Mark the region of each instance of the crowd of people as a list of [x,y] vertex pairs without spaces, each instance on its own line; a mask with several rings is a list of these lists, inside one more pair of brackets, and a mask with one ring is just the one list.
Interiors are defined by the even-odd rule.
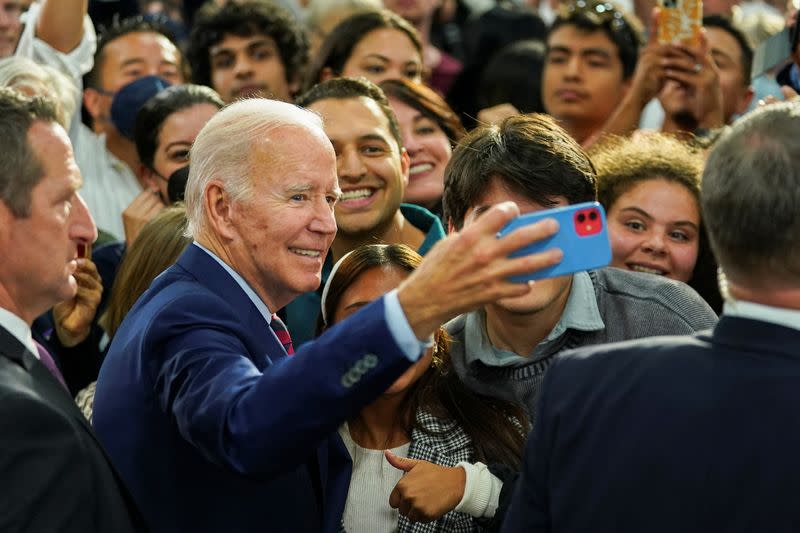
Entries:
[[[798,416],[793,404],[800,394],[800,51],[796,2],[708,0],[697,41],[661,42],[658,30],[661,13],[654,1],[548,0],[515,3],[463,0],[0,0],[0,493],[0,532],[269,532],[793,531],[800,519],[793,497],[800,487]],[[589,202],[604,207],[610,265],[521,283],[514,278],[535,275],[588,251],[541,246],[565,228],[549,216],[511,232],[501,231],[519,216]],[[763,57],[782,38],[791,55],[773,65]]]

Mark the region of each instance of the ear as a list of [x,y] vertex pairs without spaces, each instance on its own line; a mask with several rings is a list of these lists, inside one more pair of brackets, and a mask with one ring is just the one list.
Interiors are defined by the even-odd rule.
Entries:
[[152,170],[143,164],[139,166],[139,173],[140,182],[142,182],[146,188],[153,190],[158,190],[158,178],[154,174]]
[[9,207],[4,201],[0,200],[0,245],[4,251],[8,249],[4,246],[9,242],[12,225],[16,218]]
[[85,88],[83,95],[83,103],[88,112],[95,121],[101,113],[101,98],[103,98],[102,94],[94,89],[90,88]]
[[230,197],[226,192],[221,182],[217,180],[212,180],[206,186],[204,192],[203,200],[207,223],[212,231],[216,235],[224,242],[233,240],[237,237],[238,233],[233,222],[233,206]]
[[747,111],[754,95],[754,91],[752,86],[748,86],[744,92],[736,109],[736,112],[739,116]]
[[453,234],[457,232],[456,228],[455,228],[453,223],[452,218],[448,218],[447,224],[447,228],[448,234]]
[[333,71],[330,67],[324,67],[321,71],[319,77],[319,82],[327,81],[328,80],[336,77],[335,73]]
[[288,80],[288,85],[289,93],[293,99],[300,91],[301,87],[301,76],[297,73],[292,80]]
[[404,186],[404,190],[408,185],[409,181],[410,161],[410,156],[405,148],[402,147],[400,148],[401,170]]

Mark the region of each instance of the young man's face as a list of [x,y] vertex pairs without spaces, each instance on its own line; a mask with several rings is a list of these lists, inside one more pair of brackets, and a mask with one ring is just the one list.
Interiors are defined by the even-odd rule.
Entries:
[[[720,87],[722,92],[724,116],[726,123],[730,123],[736,115],[743,113],[747,110],[753,95],[753,91],[745,81],[743,70],[743,58],[741,49],[735,38],[725,30],[715,27],[706,27],[706,34],[711,51],[712,57],[718,70]],[[683,87],[674,82],[667,83],[660,96],[661,101],[666,113],[673,114],[685,113],[695,108],[696,99],[704,96],[689,88]]]
[[150,32],[134,32],[119,37],[107,44],[101,53],[101,63],[99,75],[99,87],[86,89],[84,101],[86,106],[95,121],[101,125],[108,125],[110,121],[110,112],[113,96],[123,87],[129,83],[144,77],[153,75],[161,77],[174,84],[184,83],[181,65],[182,58],[180,52],[171,41],[161,34]]
[[[563,304],[566,300],[572,277],[572,275],[536,281],[533,289],[526,295],[519,297],[502,299],[487,306],[487,312],[496,309],[517,315],[525,315],[539,313]],[[466,211],[464,219],[464,227],[469,226],[484,212],[494,205],[506,201],[514,201],[519,207],[521,214],[544,210],[551,207],[545,207],[517,193],[510,191],[501,180],[495,178],[477,202]],[[552,208],[568,205],[567,199],[561,195],[553,199],[557,202]]]
[[625,94],[628,84],[623,78],[623,67],[616,44],[601,30],[588,32],[567,23],[550,33],[547,43],[547,54],[543,72],[542,89],[544,107],[548,113],[568,126],[578,124],[585,128],[598,129],[606,122]]
[[286,70],[275,42],[271,37],[261,34],[245,37],[226,34],[220,42],[209,49],[212,87],[219,93],[225,102],[231,102],[237,99],[252,96],[261,96],[291,102],[292,95],[298,88],[298,80],[287,80]]
[[313,103],[307,108],[323,116],[325,131],[333,145],[337,159],[337,173],[342,195],[334,210],[340,234],[356,237],[363,235],[380,235],[390,226],[398,211],[408,179],[409,159],[401,150],[391,132],[388,119],[375,101],[364,96],[344,99],[326,98]]
[[0,58],[10,57],[14,53],[21,33],[21,22],[20,17],[24,8],[22,0],[0,0]]

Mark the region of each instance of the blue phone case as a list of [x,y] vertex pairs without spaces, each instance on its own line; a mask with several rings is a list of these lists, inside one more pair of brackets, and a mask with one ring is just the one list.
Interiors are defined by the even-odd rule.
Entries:
[[511,281],[524,282],[561,276],[585,270],[607,266],[611,260],[611,251],[604,208],[598,202],[586,202],[522,215],[511,221],[497,234],[500,237],[516,229],[539,221],[546,218],[555,218],[561,227],[556,235],[512,253],[511,258],[544,251],[551,248],[560,248],[563,252],[563,259],[559,264],[527,275],[512,277]]

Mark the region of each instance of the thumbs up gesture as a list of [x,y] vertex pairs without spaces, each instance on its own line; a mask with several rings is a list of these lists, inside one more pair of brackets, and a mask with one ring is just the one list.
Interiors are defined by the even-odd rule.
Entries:
[[466,481],[466,473],[462,467],[446,467],[425,461],[400,457],[387,450],[384,457],[393,467],[406,472],[390,494],[389,504],[393,508],[397,508],[402,516],[406,516],[410,522],[430,522],[436,520],[456,507],[463,497]]

